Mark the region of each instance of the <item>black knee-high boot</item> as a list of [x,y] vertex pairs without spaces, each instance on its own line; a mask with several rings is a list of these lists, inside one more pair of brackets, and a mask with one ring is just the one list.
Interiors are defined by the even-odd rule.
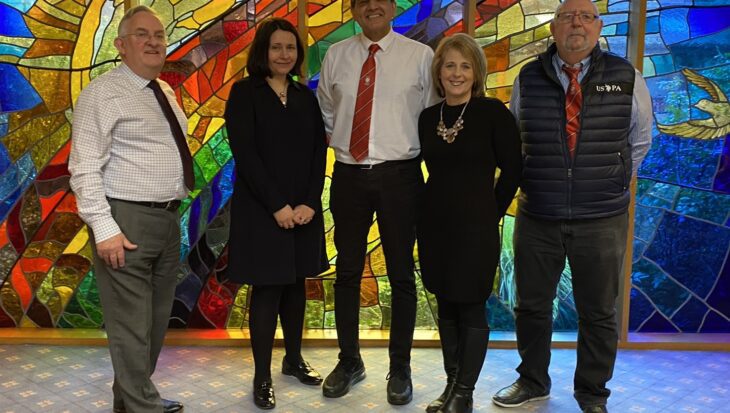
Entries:
[[451,390],[455,381],[458,367],[459,334],[457,322],[455,320],[439,319],[438,324],[443,356],[444,369],[447,376],[447,383],[445,388],[441,395],[427,406],[426,411],[429,413],[435,413],[443,404]]
[[437,412],[442,413],[471,413],[473,409],[473,391],[481,371],[486,355],[489,339],[489,329],[473,328],[465,327],[467,328],[460,328],[459,345],[459,358],[457,376],[453,387],[451,391],[441,407]]

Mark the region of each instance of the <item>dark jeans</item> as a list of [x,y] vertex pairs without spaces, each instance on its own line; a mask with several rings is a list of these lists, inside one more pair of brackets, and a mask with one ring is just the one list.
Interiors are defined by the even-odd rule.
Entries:
[[518,347],[522,362],[517,369],[523,382],[537,391],[550,391],[551,381],[548,373],[552,328],[552,304],[556,294],[557,286],[567,258],[571,268],[573,291],[578,318],[577,364],[574,379],[574,397],[582,407],[606,403],[610,393],[605,384],[612,378],[617,349],[618,335],[615,306],[627,238],[628,214],[624,213],[617,216],[599,219],[547,221],[519,214],[516,219],[514,234],[515,272],[518,300],[515,310]]
[[330,199],[330,206],[335,224],[334,242],[338,253],[336,260],[337,274],[335,284],[335,318],[341,358],[359,358],[359,316],[360,288],[365,260],[368,234],[376,212],[381,241],[385,257],[387,273],[391,288],[391,315],[389,352],[391,365],[409,365],[415,320],[417,299],[415,285],[413,251],[415,240],[416,208],[424,185],[419,158],[410,161],[390,162],[376,166],[372,169],[363,169],[337,162],[334,168]]

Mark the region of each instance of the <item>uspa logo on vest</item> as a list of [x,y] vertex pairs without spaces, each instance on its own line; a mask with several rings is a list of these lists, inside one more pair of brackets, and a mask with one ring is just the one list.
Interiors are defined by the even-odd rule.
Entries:
[[595,85],[595,88],[596,92],[600,92],[617,93],[623,92],[621,85],[615,84],[604,84],[602,85]]

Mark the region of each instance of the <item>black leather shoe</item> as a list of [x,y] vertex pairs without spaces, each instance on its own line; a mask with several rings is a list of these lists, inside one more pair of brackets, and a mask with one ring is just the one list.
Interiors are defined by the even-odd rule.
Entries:
[[607,407],[604,405],[593,405],[595,406],[591,406],[583,408],[583,413],[608,413]]
[[358,359],[341,359],[338,363],[335,368],[327,377],[324,382],[322,387],[324,396],[330,398],[336,398],[341,397],[348,393],[352,386],[365,378],[365,369],[362,360]]
[[254,404],[261,409],[267,410],[275,408],[276,403],[275,396],[271,380],[266,380],[259,384],[254,384],[253,392],[253,396]]
[[442,405],[437,411],[437,413],[473,413],[473,387],[467,387],[456,382]]
[[[164,399],[162,399],[163,407],[163,413],[171,413],[182,412],[184,407],[182,403],[175,401]],[[126,413],[126,409],[123,407],[116,407],[112,409],[114,413]]]
[[323,380],[319,373],[312,368],[306,361],[302,360],[296,365],[290,364],[285,357],[282,361],[282,374],[295,377],[302,383],[308,385],[317,385],[321,384]]
[[453,378],[452,381],[448,381],[446,386],[444,390],[440,396],[436,399],[430,402],[426,409],[426,413],[436,413],[440,409],[451,392],[454,385]]
[[386,378],[388,380],[387,389],[387,400],[390,404],[397,405],[404,405],[410,403],[412,399],[412,395],[413,391],[411,377],[411,371],[409,366],[393,366],[390,370]]
[[549,398],[549,392],[539,393],[534,392],[518,380],[511,385],[502,389],[495,394],[492,398],[493,403],[501,407],[509,408],[522,406],[527,403],[534,401],[545,400]]

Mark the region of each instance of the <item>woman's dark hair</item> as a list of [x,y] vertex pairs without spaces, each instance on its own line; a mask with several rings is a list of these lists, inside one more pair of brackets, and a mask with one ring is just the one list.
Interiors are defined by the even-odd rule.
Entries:
[[295,26],[285,19],[273,17],[275,18],[269,18],[260,23],[256,29],[256,33],[249,52],[246,68],[250,76],[265,77],[271,76],[271,72],[269,66],[268,55],[271,36],[276,30],[280,30],[292,33],[294,35],[297,49],[297,58],[295,64],[289,74],[299,76],[304,56],[303,46]]

